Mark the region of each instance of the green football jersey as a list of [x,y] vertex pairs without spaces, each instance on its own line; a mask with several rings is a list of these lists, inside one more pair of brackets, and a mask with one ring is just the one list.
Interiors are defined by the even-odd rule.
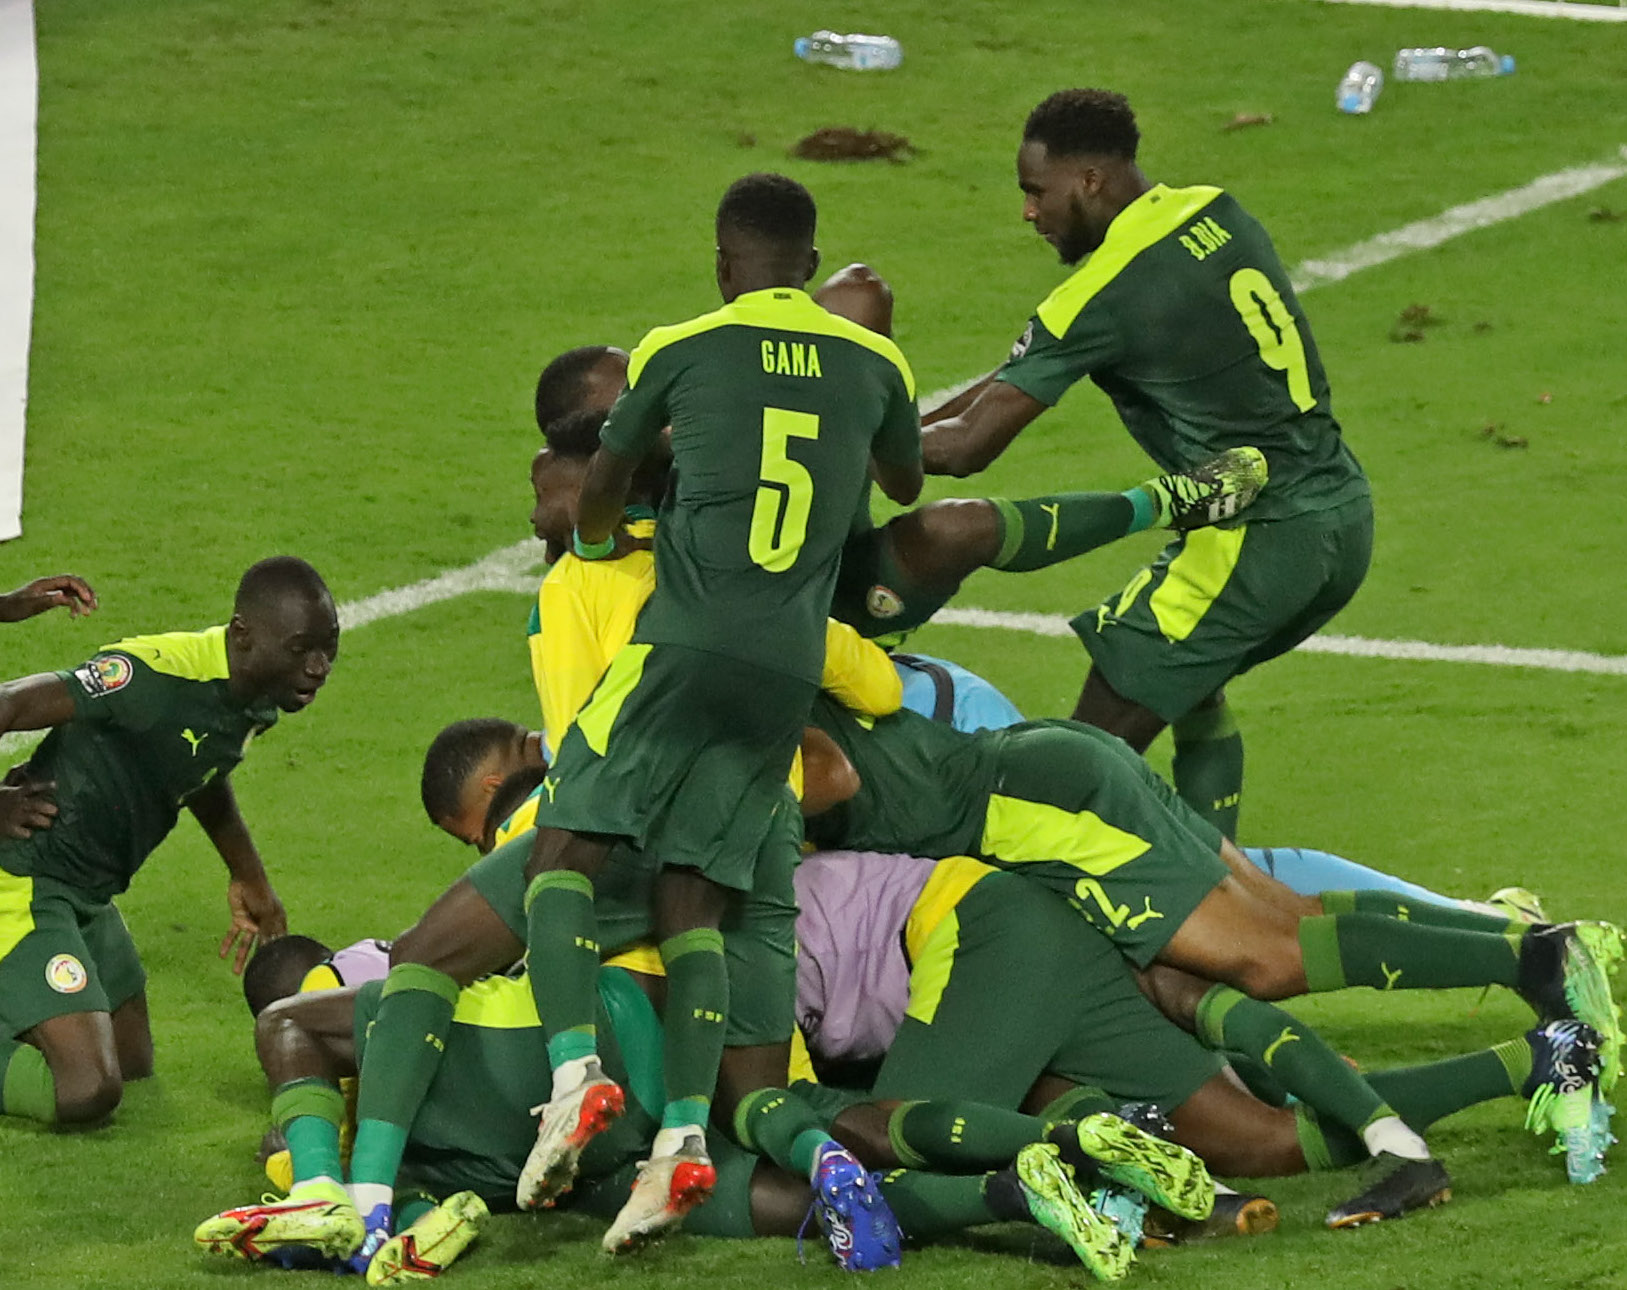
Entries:
[[818,848],[899,852],[932,858],[978,854],[989,795],[996,788],[998,746],[1004,736],[1002,731],[963,732],[905,709],[875,720],[857,715],[822,693],[816,698],[810,720],[836,742],[858,773],[861,785],[855,797],[805,822],[806,835]]
[[1327,378],[1303,310],[1266,231],[1230,195],[1215,187],[1172,189],[1159,184],[1132,203],[1113,221],[1100,248],[1040,305],[997,377],[1050,405],[1087,375],[1108,395],[1133,438],[1167,471],[1184,470],[1227,448],[1253,444],[1265,453],[1270,483],[1239,522],[1267,521],[1334,507],[1369,493],[1368,484],[1332,413]]
[[655,543],[656,588],[640,617],[634,642],[683,646],[730,657],[818,684],[839,555],[865,490],[870,458],[907,466],[921,455],[913,376],[893,342],[824,310],[803,291],[781,288],[746,293],[714,313],[649,333],[632,354],[626,387],[602,431],[601,443],[621,456],[643,456],[669,424],[676,479],[662,507]]
[[275,724],[279,711],[269,701],[244,707],[229,694],[224,625],[199,632],[134,637],[107,647],[77,669],[57,673],[74,695],[74,718],[48,735],[28,763],[31,776],[55,781],[58,815],[51,828],[35,831],[29,839],[0,841],[0,868],[22,876],[50,876],[105,901],[126,890],[134,873],[174,826],[180,807],[193,793],[238,765],[251,738]]

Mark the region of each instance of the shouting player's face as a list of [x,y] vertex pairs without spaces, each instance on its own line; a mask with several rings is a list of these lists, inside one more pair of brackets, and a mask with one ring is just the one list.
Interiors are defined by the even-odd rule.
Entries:
[[307,706],[328,678],[338,654],[339,625],[332,601],[325,592],[320,596],[291,594],[232,618],[228,636],[235,649],[230,672],[233,689],[247,697],[268,699],[284,712],[295,712]]
[[1052,157],[1043,143],[1032,141],[1024,143],[1018,153],[1018,183],[1024,195],[1023,217],[1056,250],[1063,264],[1074,264],[1101,245],[1112,216],[1106,212],[1100,195],[1106,177],[1100,169],[1077,157]]

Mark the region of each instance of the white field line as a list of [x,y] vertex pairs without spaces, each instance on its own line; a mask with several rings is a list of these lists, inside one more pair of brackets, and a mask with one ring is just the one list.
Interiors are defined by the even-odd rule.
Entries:
[[1627,21],[1627,8],[1595,3],[1579,3],[1568,0],[1324,0],[1329,3],[1364,4],[1468,12],[1499,12],[1530,16],[1612,22]]
[[[1293,276],[1298,291],[1338,281],[1359,271],[1595,188],[1627,174],[1627,165],[1603,165],[1559,171],[1516,190],[1448,210],[1440,215],[1356,245],[1323,260],[1307,261]],[[346,631],[476,591],[533,592],[542,563],[540,543],[527,539],[502,548],[469,565],[338,606],[341,625]],[[1452,647],[1412,641],[1387,641],[1319,635],[1297,647],[1304,651],[1396,659],[1474,663],[1568,671],[1627,675],[1627,659],[1568,651],[1482,646]],[[1072,634],[1065,618],[1036,614],[1004,614],[969,608],[941,610],[934,620],[948,625],[1002,628],[1058,637]],[[10,758],[32,748],[41,737],[36,731],[0,736],[0,758]],[[930,407],[973,383],[969,380],[922,398],[923,406]]]
[[[1420,641],[1378,639],[1318,634],[1296,647],[1304,652],[1390,660],[1474,664],[1580,673],[1627,676],[1627,656],[1602,655],[1589,652],[1509,647],[1498,645],[1449,646]],[[1069,638],[1075,636],[1066,616],[948,607],[932,617],[933,624],[1018,631],[1041,636]]]
[[1622,161],[1570,168],[1543,176],[1524,186],[1446,210],[1440,214],[1379,235],[1325,258],[1307,260],[1290,275],[1298,293],[1340,281],[1360,270],[1380,265],[1414,252],[1429,249],[1465,233],[1494,225],[1595,189],[1627,175],[1627,148],[1621,150]]

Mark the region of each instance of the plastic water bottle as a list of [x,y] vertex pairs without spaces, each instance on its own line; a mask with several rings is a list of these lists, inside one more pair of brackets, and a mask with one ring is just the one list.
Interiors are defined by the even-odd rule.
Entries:
[[805,61],[848,70],[886,70],[898,67],[902,60],[901,44],[890,36],[853,33],[843,34],[821,29],[810,36],[797,38],[794,43],[794,54]]
[[1514,73],[1516,60],[1511,56],[1497,54],[1487,46],[1476,46],[1468,49],[1453,49],[1445,47],[1427,47],[1405,48],[1398,51],[1393,62],[1393,76],[1398,81],[1429,82],[1465,78],[1487,78]]
[[1347,114],[1368,114],[1383,87],[1384,78],[1382,70],[1376,65],[1365,60],[1357,62],[1350,67],[1339,84],[1336,97],[1336,103],[1339,110]]

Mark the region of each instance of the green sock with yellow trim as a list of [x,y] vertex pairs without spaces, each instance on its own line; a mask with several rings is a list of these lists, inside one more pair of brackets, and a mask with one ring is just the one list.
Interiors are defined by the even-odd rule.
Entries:
[[879,1189],[907,1239],[918,1242],[983,1224],[1028,1219],[1029,1215],[1014,1175],[1007,1170],[999,1174],[955,1176],[900,1169],[877,1176]]
[[750,1093],[736,1108],[733,1124],[736,1140],[744,1147],[803,1177],[810,1175],[817,1150],[831,1139],[831,1119],[819,1113],[806,1101],[785,1088],[763,1088]]
[[459,988],[454,978],[424,964],[397,963],[387,975],[362,1058],[357,1109],[357,1129],[351,1162],[351,1182],[393,1186],[399,1167],[407,1133],[440,1066]]
[[56,1104],[54,1078],[43,1054],[39,1049],[16,1040],[0,1040],[0,1113],[32,1119],[45,1124],[56,1123]]
[[550,1064],[557,1071],[567,1062],[597,1056],[596,997],[600,950],[592,879],[574,869],[544,871],[530,882],[526,894],[528,977],[547,1041]]
[[1044,1137],[1046,1121],[1010,1110],[972,1102],[946,1099],[903,1103],[892,1111],[888,1121],[888,1137],[898,1161],[906,1167],[956,1173],[1008,1166],[1023,1147]]
[[1237,836],[1244,768],[1244,748],[1241,733],[1230,707],[1222,697],[1217,703],[1204,705],[1173,722],[1171,729],[1174,746],[1172,776],[1178,796],[1229,839]]
[[1196,1033],[1201,1042],[1214,1049],[1240,1052],[1260,1064],[1286,1091],[1341,1124],[1357,1132],[1380,1116],[1395,1114],[1377,1090],[1304,1023],[1275,1005],[1250,998],[1230,987],[1216,984],[1203,997],[1196,1010]]
[[988,499],[998,515],[1002,531],[1000,550],[989,566],[1011,572],[1028,572],[1070,559],[1136,531],[1137,507],[1127,494],[1093,493],[1068,493],[1018,500]]
[[1308,991],[1314,993],[1368,985],[1377,989],[1429,989],[1489,985],[1518,985],[1519,936],[1432,926],[1374,914],[1355,913],[1303,918],[1298,927]]
[[729,986],[721,933],[716,928],[702,928],[687,930],[661,943],[659,948],[668,979],[664,1023],[664,1074],[666,1097],[663,1129],[677,1129],[689,1124],[705,1125],[722,1054],[729,999]]

